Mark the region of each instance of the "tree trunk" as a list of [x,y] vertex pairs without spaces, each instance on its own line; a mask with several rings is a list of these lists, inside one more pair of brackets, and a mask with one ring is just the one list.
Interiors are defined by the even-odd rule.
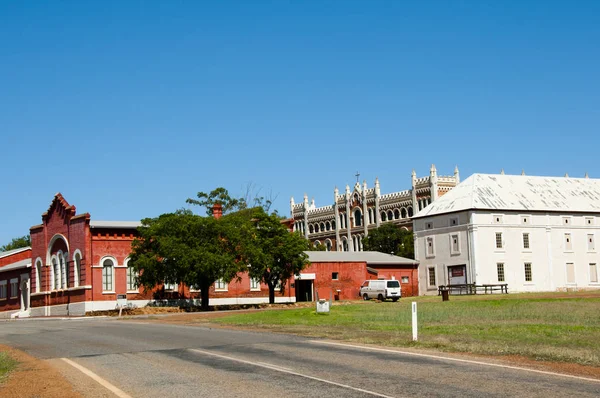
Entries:
[[269,304],[274,304],[275,302],[275,285],[270,281],[267,282],[267,283],[269,290]]
[[210,285],[204,285],[202,286],[201,287],[201,309],[205,311],[209,310],[209,293]]

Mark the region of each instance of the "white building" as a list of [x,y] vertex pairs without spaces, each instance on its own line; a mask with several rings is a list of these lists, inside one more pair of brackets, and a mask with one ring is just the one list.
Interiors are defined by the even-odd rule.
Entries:
[[598,269],[600,258],[597,249],[600,232],[600,180],[585,178],[520,176],[475,174],[413,217],[413,227],[415,234],[415,255],[419,263],[419,289],[422,294],[437,294],[438,286],[452,284],[508,284],[509,292],[523,292],[596,289],[600,288]]

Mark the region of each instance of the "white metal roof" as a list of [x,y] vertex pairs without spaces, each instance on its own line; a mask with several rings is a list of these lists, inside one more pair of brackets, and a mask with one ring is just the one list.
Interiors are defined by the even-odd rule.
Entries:
[[418,264],[418,261],[402,257],[374,251],[347,252],[339,251],[307,251],[308,256],[310,262],[365,262],[368,264]]
[[0,267],[0,273],[9,271],[22,268],[27,268],[31,267],[31,259],[23,259],[25,260],[21,260],[14,263],[8,264],[4,266]]
[[24,247],[11,250],[2,252],[0,252],[0,258],[6,257],[14,254],[22,252],[28,250],[29,250],[32,248],[29,246],[25,247]]
[[416,214],[414,218],[418,218],[472,209],[495,210],[534,211],[563,212],[581,212],[596,213],[600,212],[600,179],[560,177],[545,177],[539,176],[474,174],[453,189]]
[[134,229],[142,225],[140,221],[96,221],[90,220],[90,228],[109,228],[126,229],[130,229],[128,228]]

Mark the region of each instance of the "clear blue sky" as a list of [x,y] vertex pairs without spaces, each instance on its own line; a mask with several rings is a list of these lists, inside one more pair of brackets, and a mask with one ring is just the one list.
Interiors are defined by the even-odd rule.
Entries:
[[305,192],[320,206],[332,203],[333,187],[354,183],[356,170],[371,186],[378,175],[384,193],[410,188],[411,169],[423,177],[434,162],[440,174],[451,174],[457,163],[463,179],[476,171],[538,174],[600,177],[598,154],[600,117],[600,1],[314,1],[27,1],[0,1],[0,131],[2,135],[0,201],[0,245],[29,232],[59,190],[81,212],[90,212],[95,220],[137,220],[184,207],[186,198],[222,185],[240,196],[249,182],[277,196],[276,208],[288,215],[291,194],[298,202]]

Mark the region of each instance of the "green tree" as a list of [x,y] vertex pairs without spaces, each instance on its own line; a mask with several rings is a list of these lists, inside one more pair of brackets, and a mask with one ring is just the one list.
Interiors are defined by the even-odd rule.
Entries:
[[392,223],[386,223],[375,229],[369,231],[369,235],[363,239],[363,247],[365,251],[377,251],[396,255],[407,258],[414,259],[414,246],[413,233]]
[[248,223],[240,222],[240,215],[225,216],[220,219],[195,215],[190,210],[181,210],[174,213],[164,214],[156,218],[149,218],[142,220],[142,226],[138,228],[140,237],[135,239],[132,245],[131,261],[139,276],[139,284],[150,290],[160,283],[184,283],[191,287],[199,288],[201,292],[201,307],[207,310],[209,301],[209,289],[214,282],[220,279],[227,283],[236,278],[239,272],[245,270],[247,262],[242,256],[243,243],[250,232]]
[[281,221],[277,214],[268,214],[261,208],[255,208],[251,219],[254,229],[245,245],[246,255],[249,262],[249,275],[267,285],[269,289],[269,303],[273,304],[275,300],[275,289],[279,284],[281,294],[285,288],[285,282],[293,276],[299,273],[309,264],[308,257],[305,252],[309,249],[309,242],[298,233],[291,233]]
[[15,238],[13,238],[11,242],[3,246],[0,246],[0,252],[3,252],[20,248],[31,246],[31,240],[30,235],[26,235],[21,237]]
[[186,203],[205,207],[208,215],[213,216],[213,206],[216,204],[220,204],[224,215],[236,211],[247,208],[247,203],[245,198],[234,198],[230,196],[228,190],[222,187],[218,187],[209,193],[201,192],[197,193],[197,199],[187,198]]

